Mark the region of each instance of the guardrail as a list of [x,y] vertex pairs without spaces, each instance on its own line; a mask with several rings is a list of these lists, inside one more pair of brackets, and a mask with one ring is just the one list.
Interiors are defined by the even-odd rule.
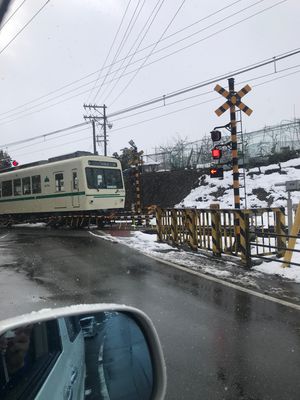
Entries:
[[[176,246],[187,245],[194,251],[201,249],[211,251],[215,257],[219,257],[223,254],[230,254],[240,258],[243,265],[250,268],[255,258],[271,260],[267,256],[276,256],[276,260],[281,261],[280,259],[288,249],[286,244],[289,237],[285,220],[285,213],[284,208],[270,208],[238,210],[234,209],[165,209],[157,207],[156,212],[157,234],[158,241],[165,242]],[[237,233],[235,229],[235,219],[239,219],[240,232]],[[292,262],[288,264],[300,265],[296,263]]]

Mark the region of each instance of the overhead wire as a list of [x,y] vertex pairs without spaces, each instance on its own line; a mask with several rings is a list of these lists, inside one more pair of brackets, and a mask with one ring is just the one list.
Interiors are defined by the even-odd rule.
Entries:
[[27,0],[23,0],[22,2],[15,10],[3,23],[0,27],[0,32],[4,27],[13,17],[23,5],[26,1]]
[[[117,131],[123,130],[129,128],[158,119],[187,110],[198,106],[204,104],[218,100],[221,97],[217,96],[213,98],[205,101],[188,106],[157,116],[141,121],[121,127],[117,128],[110,132],[110,134],[114,134]],[[272,79],[265,82],[260,83],[256,85],[253,85],[253,87],[261,86],[270,82],[272,82],[295,74],[300,73],[300,69],[296,71],[290,73],[283,76],[277,77]]]
[[[282,0],[271,6],[267,7],[262,10],[251,15],[239,21],[217,31],[203,38],[172,52],[167,55],[161,57],[143,66],[143,68],[147,66],[147,67],[155,63],[171,56],[172,55],[176,54],[210,38],[231,28],[238,25],[243,22],[252,18],[279,5],[288,1],[289,0]],[[155,54],[169,47],[170,46],[167,46],[161,49],[160,49],[153,53]],[[259,2],[263,1],[265,0],[259,0]]]
[[[107,101],[106,100],[111,94],[127,69],[131,64],[132,59],[134,58],[137,53],[140,46],[145,38],[151,27],[163,3],[163,2],[159,5],[160,1],[162,0],[158,0],[151,12],[146,22],[141,30],[137,36],[136,40],[128,52],[125,58],[123,58],[121,65],[114,71],[114,75],[113,78],[115,77],[118,72],[122,70],[122,72],[116,80],[112,88],[104,100],[105,103]],[[135,45],[139,38],[141,38],[137,46],[133,52],[131,53]],[[152,17],[152,16],[158,6],[160,7],[159,8],[153,18]],[[127,62],[125,67],[123,67],[124,62],[127,60],[128,57],[129,59]],[[152,18],[152,20],[149,24],[150,19]],[[146,31],[143,33],[144,29]]]
[[90,129],[90,126],[87,126],[87,127],[76,130],[71,132],[65,133],[63,135],[59,135],[54,137],[46,138],[42,141],[40,141],[36,143],[27,144],[27,145],[17,148],[14,150],[14,154],[20,150],[23,150],[30,147],[39,145],[43,145],[45,143],[45,139],[48,142],[52,140],[56,140],[60,138],[76,134],[87,130]]
[[[120,42],[113,59],[113,63],[116,61],[119,55],[122,51],[129,36],[132,30],[131,27],[133,24],[132,22],[139,5],[141,0],[138,0],[137,4],[132,15],[125,31]],[[102,82],[95,95],[93,99],[94,102],[95,100],[99,94],[103,86],[106,81],[107,77],[111,70],[111,68],[109,68]]]
[[[286,52],[279,56],[275,56],[262,62],[251,65],[238,70],[231,71],[224,75],[220,75],[213,78],[209,80],[206,80],[195,85],[184,88],[170,93],[165,95],[160,96],[142,103],[137,104],[110,114],[107,116],[110,118],[115,116],[121,114],[132,111],[139,108],[147,106],[153,104],[157,102],[164,102],[168,99],[175,96],[183,94],[192,90],[196,90],[209,84],[215,83],[221,80],[228,79],[229,77],[238,75],[252,70],[258,68],[271,64],[286,58],[300,53],[300,48],[290,52]],[[27,114],[28,115],[35,114],[36,112],[40,112],[61,103],[62,102],[58,102],[50,106],[45,107],[37,111],[32,112]],[[21,115],[20,117],[8,122],[13,122],[24,117]]]
[[[143,1],[140,7],[133,23],[131,27],[130,32],[131,33],[143,9],[146,2],[146,0],[143,0]],[[124,60],[121,62],[121,66],[123,65],[127,58],[135,44],[138,39],[138,35],[136,35],[136,38],[133,44],[127,52],[125,56],[121,58]],[[102,92],[102,97],[104,97],[107,90],[109,90],[110,84],[115,78],[117,73],[118,72],[114,71],[112,73],[113,76],[111,80],[104,90],[103,94]],[[95,96],[94,101],[94,102],[97,100]],[[118,61],[118,57],[116,60],[116,64]]]
[[180,5],[177,9],[174,15],[162,33],[160,37],[148,54],[138,69],[126,85],[121,91],[113,100],[110,104],[110,105],[114,104],[127,89],[136,77],[149,58],[150,58],[158,44],[162,41],[161,40],[176,18],[183,6],[186,0],[182,0],[181,4]]
[[0,54],[2,54],[10,45],[29,25],[41,12],[46,6],[50,1],[51,0],[47,0],[43,5],[30,19],[13,37],[0,51]]
[[138,104],[120,110],[107,115],[111,118],[111,117],[135,110],[159,102],[164,102],[168,99],[203,87],[217,82],[221,80],[227,79],[233,76],[236,76],[262,67],[277,62],[286,58],[300,53],[300,49],[289,54],[285,54],[281,56],[273,57],[272,58],[257,64],[242,68],[238,70],[232,71],[223,75],[218,76],[209,80],[204,81],[192,86],[172,92],[168,94],[160,96]]
[[[214,90],[208,90],[210,91],[202,92],[202,93],[190,96],[171,102],[153,107],[149,109],[125,116],[111,120],[112,124],[120,120],[126,119],[155,110],[165,108],[178,103],[185,102],[185,101],[204,96],[205,95],[212,93],[214,93]],[[297,64],[297,65],[279,70],[277,72],[273,72],[261,75],[257,77],[251,78],[250,81],[261,79],[267,77],[287,71],[293,69],[300,67],[300,64]],[[248,82],[249,82],[249,79],[246,80],[238,82],[238,84],[242,84]],[[257,84],[253,86],[255,87],[260,85],[261,84]]]
[[[38,101],[45,97],[48,97],[55,93],[67,88],[88,78],[98,73],[102,68],[82,77],[56,89],[23,104],[1,113],[0,112],[0,116],[13,113],[12,112],[20,109]],[[239,0],[232,3],[227,6],[220,9],[209,15],[178,31],[161,39],[162,41],[168,38],[177,34],[177,33],[189,28],[189,27],[198,23],[210,17],[239,2],[243,0]],[[34,108],[49,102],[70,93],[96,82],[98,78],[82,85],[67,92],[54,97],[39,104],[32,106]],[[126,59],[128,57],[124,57],[114,63],[112,63],[108,66],[103,68],[106,69]],[[135,52],[137,53],[141,52],[153,46],[153,43]],[[144,59],[144,57],[130,63],[133,65],[138,63]],[[90,91],[90,87],[89,89],[74,96],[75,97],[79,96],[86,93]],[[135,72],[138,69],[135,69],[124,75],[125,76]],[[153,53],[155,54],[165,49],[164,48]],[[218,22],[221,22],[225,19],[223,19]],[[243,8],[240,12],[244,11]],[[177,40],[174,44],[177,44]],[[10,116],[6,117],[10,119]],[[229,15],[226,19],[230,17]],[[147,65],[143,66],[146,67]],[[111,72],[114,73],[115,71]],[[131,57],[131,55],[128,56]],[[16,113],[14,114],[20,114]]]
[[55,134],[70,130],[89,124],[91,123],[89,122],[82,122],[84,123],[79,123],[68,127],[59,129],[48,133],[39,135],[34,137],[29,138],[20,140],[13,142],[1,145],[0,144],[0,148],[3,148],[11,146],[18,144],[26,143],[32,141],[36,140],[40,138],[44,138],[50,136],[55,135]]
[[[160,118],[182,111],[205,104],[221,98],[217,96],[213,98],[199,103],[194,104],[157,116],[125,126],[113,129],[110,133],[112,134],[115,132]],[[67,130],[74,129],[81,126],[85,124],[90,124],[87,121],[86,123],[74,125],[75,126],[70,127],[31,138],[25,139],[21,141],[10,143],[0,146],[0,148],[6,148],[23,143],[37,140],[38,139],[42,139],[46,140],[47,137],[60,133]],[[274,72],[257,76],[251,79],[250,78],[250,82],[267,77],[271,75],[277,75],[292,69],[300,67],[300,64],[294,66],[285,68],[276,72]],[[276,77],[264,82],[252,85],[252,87],[260,86],[265,84],[271,82],[299,73],[300,69],[294,72]],[[206,92],[202,93],[169,103],[168,106],[189,100],[193,98],[203,96],[214,92],[214,89]],[[62,137],[74,134],[81,131],[89,129],[89,126],[87,128],[61,135],[51,139],[55,140]],[[130,117],[147,112],[152,110],[147,110],[128,116]],[[240,81],[236,84],[241,84],[249,82],[249,79],[242,81]],[[38,143],[34,143],[26,147],[43,143],[42,141]],[[111,121],[114,122],[127,117],[124,117]],[[161,108],[164,106],[153,107],[153,110],[155,109]],[[20,148],[15,150],[22,149]]]
[[[94,82],[95,83],[89,94],[87,102],[89,102],[90,97],[98,82],[101,78],[101,76],[100,76],[106,65],[108,59],[110,55],[117,38],[122,26],[129,7],[131,2],[131,0],[129,0],[126,7],[120,22],[117,30],[113,39],[112,43],[110,47],[107,55],[100,69],[95,72],[98,73],[98,77],[97,78]],[[92,73],[91,75],[88,75],[88,77],[94,74],[96,73]],[[75,83],[76,83],[79,81],[77,80]],[[83,78],[86,79],[86,78],[87,77]]]

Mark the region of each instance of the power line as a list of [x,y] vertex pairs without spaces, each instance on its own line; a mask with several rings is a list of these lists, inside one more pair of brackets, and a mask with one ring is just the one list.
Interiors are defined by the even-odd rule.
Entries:
[[[194,90],[218,81],[247,72],[260,67],[270,64],[275,63],[280,60],[300,53],[300,49],[294,49],[296,50],[289,51],[257,63],[251,64],[241,69],[234,70],[229,72],[224,75],[220,75],[208,80],[203,81],[195,85],[190,86],[165,95],[160,96],[150,100],[121,110],[108,115],[108,118],[121,114],[132,111],[138,108],[153,104],[157,102],[162,101],[163,102],[169,98],[189,91]],[[10,123],[27,116],[43,111],[48,108],[53,107],[66,101],[73,99],[76,96],[72,96],[68,98],[53,104],[45,107],[39,110],[33,111],[12,120],[2,123],[2,125],[6,123]],[[86,93],[85,91],[80,94]]]
[[1,55],[4,51],[26,28],[38,15],[46,6],[50,1],[51,0],[47,0],[44,4],[33,16],[13,37],[0,51],[0,53]]
[[[117,49],[117,50],[113,59],[113,64],[117,59],[117,58],[123,49],[126,42],[130,34],[132,29],[130,29],[131,26],[135,24],[136,20],[133,24],[132,22],[139,5],[141,0],[138,0],[138,2],[135,8],[132,16],[129,22]],[[106,74],[103,81],[102,82],[95,95],[93,100],[95,103],[95,100],[99,94],[103,86],[106,81],[107,77],[111,70],[111,67]],[[129,34],[128,32],[129,30]]]
[[[159,8],[153,18],[152,17],[152,14],[153,15],[161,0],[158,0],[156,4],[150,14],[146,22],[141,30],[137,36],[136,40],[128,52],[125,58],[123,58],[122,62],[118,69],[115,70],[113,78],[115,77],[118,72],[122,69],[124,70],[122,72],[117,79],[113,87],[104,100],[104,102],[105,102],[112,92],[120,80],[127,69],[131,64],[132,59],[135,57],[141,44],[145,38],[155,19],[157,14],[162,6],[163,2],[160,4]],[[141,37],[140,41],[135,50],[131,53],[132,50],[140,37]],[[130,57],[125,67],[123,68],[122,67],[124,63],[128,57]],[[148,27],[148,24],[151,19],[151,17],[152,19]],[[146,28],[146,30],[143,34],[143,32]]]
[[[53,137],[47,139],[48,142],[52,140],[56,140],[61,138],[67,136],[73,135],[87,130],[91,128],[90,127],[89,125],[88,127],[80,129],[67,133]],[[22,150],[30,147],[39,145],[44,144],[44,141],[39,141],[41,142],[33,143],[14,149],[14,153],[20,150]]]
[[[190,44],[170,53],[167,55],[161,57],[147,64],[142,68],[149,66],[170,56],[176,54],[201,42],[216,35],[225,31],[239,24],[256,16],[285,2],[289,0],[283,0],[279,2],[262,10],[251,15],[241,20],[226,27],[207,36]],[[171,46],[166,46],[166,47],[155,52],[153,53],[155,54]]]
[[[111,132],[113,133],[120,130],[135,126],[157,119],[170,115],[208,103],[219,99],[219,97],[214,97],[214,98],[207,100],[203,102],[193,104],[167,113],[144,120],[112,130]],[[55,134],[79,127],[88,123],[82,123],[84,124],[79,124],[46,134],[30,138],[4,145],[0,146],[0,148],[11,147],[15,145],[36,140],[41,138],[46,139],[46,137],[51,136]],[[300,72],[300,70],[293,72],[277,77],[264,82],[253,85],[253,87],[257,87],[292,75],[294,75]],[[296,68],[300,66],[300,64],[290,67],[289,67],[279,71],[267,74],[262,75],[251,79],[250,81],[261,79],[268,76],[281,73],[291,69]],[[184,99],[173,102],[167,105],[170,105],[184,101],[196,97],[202,96],[214,92],[213,90],[198,95],[189,97]],[[54,139],[56,139],[65,136],[72,135],[78,132],[88,129],[89,128],[85,128],[80,130],[66,134],[61,135]],[[26,146],[19,149],[21,149],[34,145],[41,144],[41,142]],[[241,81],[237,84],[242,84],[247,81]],[[149,111],[140,112],[133,115],[135,115],[143,113]],[[75,141],[64,143],[67,144],[72,143]],[[153,108],[153,109],[160,108],[162,106]]]
[[[214,90],[208,90],[210,91],[203,92],[199,94],[183,98],[183,99],[178,100],[164,104],[156,106],[146,110],[137,112],[129,115],[114,119],[110,122],[114,123],[120,120],[126,119],[131,117],[149,112],[158,109],[168,107],[172,105],[203,96],[212,93],[214,93]],[[300,67],[300,64],[297,64],[297,65],[290,67],[285,68],[281,70],[278,70],[275,72],[268,73],[257,77],[251,78],[250,81],[251,81],[264,78],[272,75],[277,74],[293,69]],[[246,80],[238,82],[238,84],[248,83],[249,79]],[[257,84],[254,86],[258,86],[261,84]],[[276,77],[275,80],[277,79]]]
[[109,57],[113,47],[116,41],[117,37],[119,33],[124,20],[127,13],[127,11],[131,2],[131,0],[129,0],[129,1],[125,10],[123,14],[122,18],[120,22],[117,30],[115,34],[114,38],[107,55],[103,64],[102,65],[101,69],[97,71],[98,75],[97,79],[95,81],[94,87],[92,88],[90,93],[88,97],[88,101],[86,102],[90,102],[89,101],[91,94],[95,88],[100,78],[101,78],[100,75],[102,72],[104,68]]
[[168,99],[206,86],[217,82],[218,81],[222,80],[245,73],[270,64],[273,64],[278,61],[300,53],[300,49],[289,54],[285,54],[281,56],[274,57],[263,62],[228,73],[222,76],[219,76],[210,80],[202,82],[198,84],[164,95],[155,98],[121,110],[112,113],[108,115],[109,118],[144,107],[154,104],[158,102],[164,102]]
[[26,1],[27,0],[23,0],[23,1],[16,9],[4,22],[0,28],[0,32],[4,27],[8,22],[9,22],[12,17],[13,19],[13,17],[23,5]]
[[25,143],[36,140],[40,138],[45,138],[49,136],[55,135],[55,134],[70,130],[89,124],[89,122],[85,122],[81,123],[64,128],[44,134],[29,138],[13,142],[1,145],[0,144],[0,148],[3,148],[16,145],[19,144]]
[[[88,74],[83,77],[73,81],[54,90],[49,92],[48,93],[30,101],[29,101],[0,114],[1,115],[9,114],[13,111],[17,110],[33,103],[45,97],[50,96],[55,93],[82,81],[102,71],[102,69],[107,69],[120,62],[126,59],[128,57],[125,57],[105,67]],[[162,38],[162,41],[166,40],[171,37],[206,19],[217,14],[227,8],[243,0],[239,0],[232,3],[201,19],[174,33]],[[69,93],[95,82],[99,79],[97,79],[89,82],[69,91],[64,94],[59,95],[42,103],[38,105],[32,106],[35,107],[44,104],[50,101]],[[136,50],[136,54],[142,52],[147,49],[153,46],[153,43],[137,51]],[[143,60],[144,57],[137,60],[129,65],[133,65]],[[171,46],[171,45],[154,52],[154,54],[158,53]],[[136,69],[126,74],[122,75],[125,76],[133,73],[138,69]],[[90,89],[80,93],[79,95],[86,93],[90,91]],[[143,66],[145,67],[152,64],[157,61],[155,61]],[[177,44],[178,40],[172,44],[174,45]],[[221,22],[225,19],[223,19],[218,22]],[[127,56],[129,57],[133,55],[132,54]],[[114,70],[112,73],[108,74],[109,75],[115,72]],[[119,69],[115,70],[119,72]],[[6,117],[10,119],[10,116]],[[241,13],[243,10],[240,10]],[[156,60],[160,61],[161,59]],[[194,43],[197,44],[198,42]]]
[[[124,129],[129,128],[145,123],[158,119],[187,110],[198,106],[204,104],[218,100],[220,98],[219,96],[208,100],[188,106],[157,116],[128,125],[115,129],[111,131],[111,134],[113,134],[117,131],[123,130]],[[253,87],[261,86],[270,82],[272,82],[286,77],[300,73],[300,69],[299,71],[292,72],[283,76],[279,77],[260,83],[256,85],[253,85]]]
[[160,37],[148,54],[138,69],[126,85],[121,91],[114,99],[111,103],[110,105],[111,105],[116,101],[119,99],[119,98],[126,90],[136,77],[147,61],[150,58],[158,44],[162,41],[161,40],[177,16],[184,4],[186,0],[183,0],[170,21],[162,33]]
[[[90,140],[90,138],[86,137],[84,137],[84,138],[76,140],[70,141],[72,142],[67,142],[61,143],[57,145],[49,147],[46,149],[48,150],[52,149],[66,145],[80,142]],[[38,149],[33,151],[20,154],[17,156],[19,157],[23,155],[29,155],[37,153],[39,153],[43,150],[42,149]]]
[[[143,9],[146,2],[146,0],[143,0],[143,2],[139,10],[131,27],[129,35],[132,31],[134,26],[135,26],[136,22],[138,19]],[[125,57],[123,57],[123,62],[122,60],[121,66],[122,66],[128,55],[132,49],[138,39],[138,34],[134,42],[134,43],[131,47],[129,51],[127,53]],[[108,84],[105,89],[103,93],[102,92],[102,97],[104,97],[105,93],[108,89],[110,85],[111,84]],[[115,70],[113,73],[113,78],[110,80],[113,81],[115,77],[117,72]],[[95,96],[94,99],[95,102],[97,96]],[[105,100],[104,101],[105,103]]]

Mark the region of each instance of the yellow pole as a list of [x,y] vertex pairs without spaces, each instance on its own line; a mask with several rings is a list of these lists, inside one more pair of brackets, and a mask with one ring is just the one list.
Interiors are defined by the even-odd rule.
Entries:
[[300,204],[299,202],[297,209],[293,225],[291,230],[290,235],[288,242],[288,249],[290,249],[291,250],[286,250],[284,257],[284,262],[281,266],[282,268],[289,267],[290,267],[290,263],[293,255],[293,250],[295,246],[296,242],[296,236],[298,235],[300,227]]

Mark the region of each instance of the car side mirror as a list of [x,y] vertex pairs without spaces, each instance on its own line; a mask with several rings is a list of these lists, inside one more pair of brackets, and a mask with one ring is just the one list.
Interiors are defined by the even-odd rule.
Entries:
[[164,398],[166,387],[166,370],[161,346],[155,329],[150,319],[141,311],[131,307],[108,304],[98,304],[94,305],[80,305],[36,312],[0,322],[0,400],[35,398],[50,399],[68,399],[77,400],[85,398],[90,399],[158,400]]

